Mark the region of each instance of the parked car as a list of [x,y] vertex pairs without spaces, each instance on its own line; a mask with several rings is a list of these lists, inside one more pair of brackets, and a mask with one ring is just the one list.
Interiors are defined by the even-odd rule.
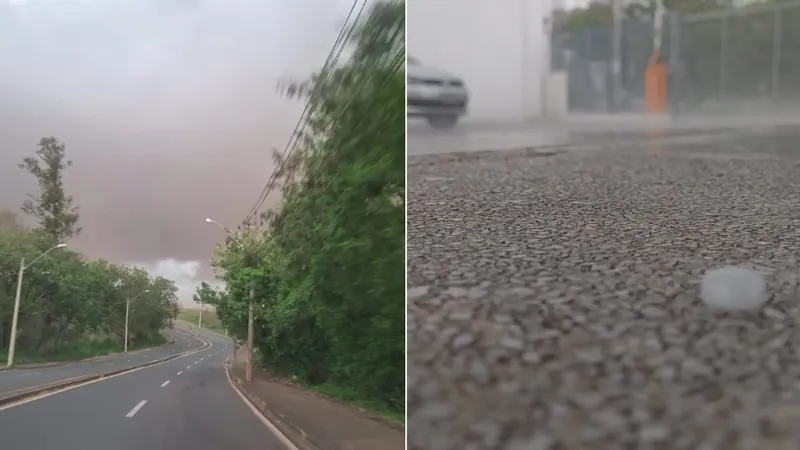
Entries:
[[469,98],[469,94],[462,79],[443,70],[422,64],[413,57],[409,57],[407,67],[407,116],[425,118],[432,127],[438,129],[449,129],[455,127],[461,117],[466,115]]

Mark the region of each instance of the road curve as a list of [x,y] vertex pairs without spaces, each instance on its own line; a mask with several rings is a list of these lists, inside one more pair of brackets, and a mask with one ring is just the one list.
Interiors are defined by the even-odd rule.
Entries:
[[170,361],[78,387],[0,410],[0,432],[3,450],[20,450],[57,448],[61,450],[139,450],[143,449],[188,450],[250,450],[274,450],[286,448],[252,411],[232,388],[227,378],[223,362],[233,351],[231,342],[217,335],[201,331],[201,336],[212,344],[209,348]]
[[129,352],[128,354],[120,354],[102,357],[92,360],[69,363],[56,366],[7,370],[0,370],[0,397],[16,392],[27,390],[39,386],[78,377],[99,374],[134,367],[172,355],[181,353],[201,347],[202,342],[192,337],[183,325],[176,325],[175,329],[166,331],[167,335],[174,339],[175,343],[154,348]]

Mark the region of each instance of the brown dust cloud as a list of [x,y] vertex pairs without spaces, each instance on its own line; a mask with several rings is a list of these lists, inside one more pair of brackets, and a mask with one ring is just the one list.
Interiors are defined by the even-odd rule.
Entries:
[[185,304],[199,281],[214,278],[207,261],[216,243],[224,237],[221,230],[203,221],[208,216],[234,228],[253,206],[273,167],[271,150],[284,148],[302,111],[302,103],[279,96],[275,87],[282,78],[306,76],[321,66],[350,8],[348,0],[314,0],[299,2],[243,0],[0,0],[0,209],[18,210],[27,192],[36,190],[35,180],[16,166],[24,156],[32,154],[40,137],[53,135],[66,143],[68,156],[75,164],[66,172],[65,187],[80,206],[83,233],[69,245],[89,257],[145,266],[155,274],[173,278],[182,289],[181,297]]

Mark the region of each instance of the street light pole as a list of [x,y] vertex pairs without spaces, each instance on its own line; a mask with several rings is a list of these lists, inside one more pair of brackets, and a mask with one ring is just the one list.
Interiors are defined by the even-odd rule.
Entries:
[[250,301],[248,313],[248,337],[246,369],[246,382],[252,382],[253,372],[254,346],[254,319],[253,310],[254,292],[254,288],[251,287],[250,292]]
[[21,299],[21,291],[24,271],[34,263],[54,249],[66,247],[66,244],[62,243],[50,248],[32,261],[27,265],[25,265],[24,258],[21,258],[16,289],[12,320],[12,324],[7,363],[7,367],[9,368],[13,366],[15,351],[17,332],[19,311]]
[[233,236],[233,232],[229,229],[217,221],[213,220],[209,218],[204,219],[207,223],[211,223],[214,224],[220,228],[227,233],[230,238],[238,245],[243,248],[243,245]]
[[128,349],[128,340],[129,320],[130,304],[140,296],[151,291],[147,290],[144,290],[131,299],[126,300],[125,328],[124,331],[124,348],[123,353],[127,353]]
[[613,112],[619,112],[622,95],[622,63],[623,21],[623,9],[622,0],[612,0],[612,65],[611,69],[612,75],[612,94],[611,98],[612,108]]
[[[249,296],[248,321],[247,351],[246,360],[246,381],[251,383],[253,374],[254,337],[254,323],[253,304],[255,296],[254,288],[251,287]],[[205,221],[216,225],[228,234],[228,236],[242,248],[244,247],[233,235],[232,231],[218,222],[207,217]]]

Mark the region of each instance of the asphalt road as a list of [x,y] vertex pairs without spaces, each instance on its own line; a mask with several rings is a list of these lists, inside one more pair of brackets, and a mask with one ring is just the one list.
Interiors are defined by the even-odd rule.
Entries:
[[[800,408],[800,296],[800,129],[775,132],[754,131],[746,136],[689,140],[655,145],[596,142],[591,148],[543,156],[521,151],[415,156],[408,157],[408,449],[441,450],[476,448],[517,449],[656,448],[744,450],[798,448]],[[700,301],[699,284],[706,269],[732,264],[753,267],[765,273],[770,299],[765,308],[752,314],[714,311]]]
[[253,413],[229,384],[223,365],[224,360],[233,352],[231,341],[203,331],[201,336],[213,343],[210,348],[171,361],[79,387],[5,409],[0,409],[0,433],[3,450],[55,449],[64,450],[143,450],[147,449],[182,450],[274,450],[286,448]]
[[6,370],[0,370],[0,397],[15,392],[23,391],[43,385],[72,378],[102,373],[136,366],[145,363],[200,347],[202,343],[181,330],[186,330],[186,326],[175,324],[176,330],[166,330],[168,335],[174,338],[175,343],[152,349],[134,351],[127,354],[120,354],[102,357],[92,360],[47,367]]

